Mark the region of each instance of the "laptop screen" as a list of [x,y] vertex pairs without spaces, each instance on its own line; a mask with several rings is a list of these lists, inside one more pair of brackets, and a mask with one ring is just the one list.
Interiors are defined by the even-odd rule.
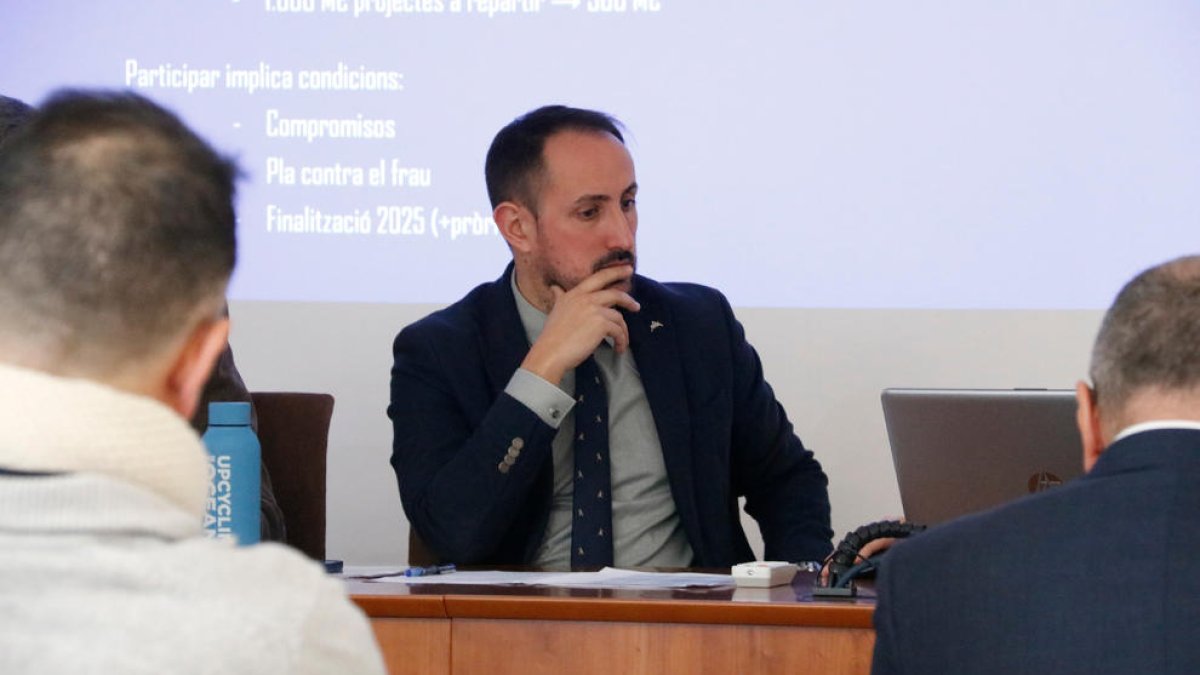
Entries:
[[932,525],[969,513],[990,508],[1034,492],[1049,489],[1082,474],[1082,445],[1075,421],[1076,404],[1073,390],[892,389],[884,389],[881,399],[905,517],[911,522]]

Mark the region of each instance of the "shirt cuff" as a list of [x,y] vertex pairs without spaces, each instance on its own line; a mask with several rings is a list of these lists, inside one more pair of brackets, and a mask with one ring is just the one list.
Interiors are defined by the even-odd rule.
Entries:
[[540,419],[556,430],[575,404],[574,398],[542,378],[524,369],[518,369],[514,374],[505,388],[505,392],[534,412]]

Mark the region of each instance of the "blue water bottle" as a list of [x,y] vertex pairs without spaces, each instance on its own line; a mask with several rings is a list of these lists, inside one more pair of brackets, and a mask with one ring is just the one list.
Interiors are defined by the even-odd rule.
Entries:
[[251,427],[251,407],[249,402],[211,402],[209,406],[208,427],[202,438],[209,454],[209,471],[210,483],[204,527],[210,537],[219,539],[234,538],[239,546],[258,543],[260,535],[261,446]]

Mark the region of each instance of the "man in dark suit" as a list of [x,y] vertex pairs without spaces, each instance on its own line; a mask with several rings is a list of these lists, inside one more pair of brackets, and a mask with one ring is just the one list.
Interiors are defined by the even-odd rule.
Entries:
[[942,526],[897,545],[884,559],[878,583],[874,673],[1200,673],[1200,576],[1191,558],[1200,551],[1200,383],[1200,257],[1188,257],[1146,270],[1125,286],[1104,318],[1092,356],[1091,387],[1078,383],[1078,423],[1083,440],[1085,476],[1054,490]]
[[635,274],[637,213],[634,167],[617,122],[603,113],[552,105],[521,116],[498,133],[488,153],[485,172],[496,225],[513,253],[513,262],[497,281],[479,286],[460,301],[404,329],[395,340],[389,412],[395,431],[392,461],[405,511],[415,529],[441,560],[458,563],[533,564],[555,568],[601,565],[725,566],[754,558],[738,519],[738,497],[761,526],[768,559],[813,560],[828,554],[830,536],[827,479],[813,455],[804,448],[762,374],[761,365],[724,297],[714,290],[692,284],[661,284]]

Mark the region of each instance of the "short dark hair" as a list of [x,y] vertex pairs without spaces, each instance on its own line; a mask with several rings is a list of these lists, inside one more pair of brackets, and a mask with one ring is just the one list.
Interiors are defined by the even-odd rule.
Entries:
[[33,117],[34,109],[20,100],[0,95],[0,146],[4,145],[5,141],[17,130],[23,126]]
[[1190,256],[1173,260],[1142,272],[1124,286],[1105,315],[1093,350],[1090,375],[1101,408],[1114,412],[1122,411],[1134,394],[1143,390],[1172,391],[1200,393],[1200,256]]
[[543,149],[547,139],[558,132],[568,130],[610,134],[623,143],[622,126],[618,120],[603,112],[558,105],[540,107],[517,118],[497,132],[488,151],[485,162],[485,177],[489,198],[493,208],[506,201],[516,202],[536,213],[539,188],[544,172]]
[[115,371],[189,328],[197,313],[210,305],[215,317],[235,261],[234,184],[239,172],[234,162],[220,156],[170,112],[133,93],[62,91],[50,97],[0,154],[0,337],[54,358],[64,370]]

